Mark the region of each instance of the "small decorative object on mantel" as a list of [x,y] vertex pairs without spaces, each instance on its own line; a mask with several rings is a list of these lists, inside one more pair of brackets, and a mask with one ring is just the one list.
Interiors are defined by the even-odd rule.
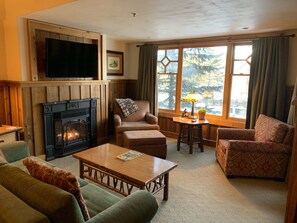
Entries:
[[198,114],[199,120],[205,120],[206,110],[206,108],[202,108],[204,107],[201,108],[198,110]]
[[107,51],[107,59],[106,57],[107,65],[107,74],[108,76],[113,75],[124,75],[123,65],[124,63],[124,57],[123,52],[111,51]]

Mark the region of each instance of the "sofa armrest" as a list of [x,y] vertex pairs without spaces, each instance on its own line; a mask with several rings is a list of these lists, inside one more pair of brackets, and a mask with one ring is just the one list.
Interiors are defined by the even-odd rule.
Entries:
[[121,126],[121,122],[122,123],[120,115],[116,114],[114,114],[113,117],[114,121],[114,125],[115,127],[120,126]]
[[218,128],[217,131],[217,140],[221,139],[238,140],[252,140],[253,142],[254,138],[255,130],[253,129],[248,129],[230,128]]
[[146,223],[150,222],[155,215],[158,209],[158,205],[154,196],[148,191],[141,190],[135,192],[116,203],[87,221],[87,223],[113,223],[117,222],[126,223]]
[[229,147],[228,152],[233,151],[238,151],[245,152],[250,153],[248,152],[267,153],[273,153],[290,154],[291,152],[291,146],[288,145],[271,142],[250,141],[241,140],[229,140]]
[[148,123],[153,124],[158,124],[158,117],[152,114],[147,112],[145,116],[145,119]]
[[7,162],[11,163],[16,161],[27,157],[30,156],[29,147],[27,143],[23,141],[14,141],[16,142],[11,142],[1,143],[0,146],[0,150],[1,150],[3,155]]

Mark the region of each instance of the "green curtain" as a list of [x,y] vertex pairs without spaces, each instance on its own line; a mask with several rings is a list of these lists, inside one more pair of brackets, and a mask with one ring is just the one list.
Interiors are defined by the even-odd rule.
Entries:
[[289,37],[273,37],[269,38],[261,38],[253,41],[253,46],[250,77],[246,123],[246,128],[253,128],[257,119],[260,114],[264,114],[282,121],[286,121],[287,114],[285,114],[285,89],[287,76],[288,64],[289,41]]
[[158,46],[154,45],[142,45],[141,47],[140,45],[139,60],[138,76],[137,87],[137,99],[140,100],[148,100],[150,103],[150,112],[155,115],[157,115],[157,95],[158,97],[157,90],[157,60]]

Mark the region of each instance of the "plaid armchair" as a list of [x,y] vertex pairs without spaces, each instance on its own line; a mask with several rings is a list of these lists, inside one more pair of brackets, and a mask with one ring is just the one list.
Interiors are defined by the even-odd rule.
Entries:
[[281,179],[284,180],[286,176],[294,135],[294,128],[291,126],[278,120],[272,118],[261,114],[256,121],[255,129],[218,128],[217,132],[216,153],[216,158],[222,169],[227,177],[236,176],[261,177]]

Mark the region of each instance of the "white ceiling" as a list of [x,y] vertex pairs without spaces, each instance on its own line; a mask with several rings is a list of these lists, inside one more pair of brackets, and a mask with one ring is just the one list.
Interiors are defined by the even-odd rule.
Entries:
[[[275,31],[297,29],[297,0],[192,0],[77,0],[77,1],[27,15],[25,17],[80,29],[106,34],[108,38],[122,40],[132,42],[140,42],[162,40],[191,38],[213,36],[254,33]],[[135,18],[132,13],[136,13]]]

